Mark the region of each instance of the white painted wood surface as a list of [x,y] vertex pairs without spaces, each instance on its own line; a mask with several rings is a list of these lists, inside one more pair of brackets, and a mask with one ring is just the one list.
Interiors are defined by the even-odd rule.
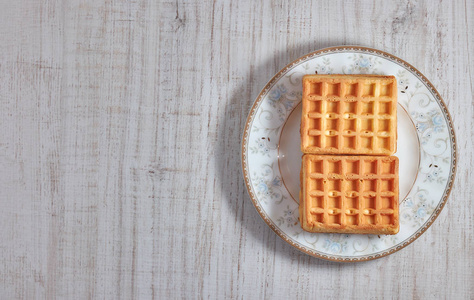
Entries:
[[[148,0],[15,1],[3,0],[0,5],[0,284],[0,298],[48,299],[129,298],[294,299],[400,298],[405,299],[474,299],[474,270],[473,141],[474,1],[285,1],[278,4],[267,1],[191,1],[163,2]],[[447,205],[431,228],[411,245],[396,254],[374,261],[355,264],[331,263],[302,254],[277,237],[258,215],[246,192],[240,170],[240,137],[250,106],[264,84],[285,64],[313,50],[346,43],[379,48],[412,63],[433,82],[449,107],[456,128],[459,156],[457,179]]]

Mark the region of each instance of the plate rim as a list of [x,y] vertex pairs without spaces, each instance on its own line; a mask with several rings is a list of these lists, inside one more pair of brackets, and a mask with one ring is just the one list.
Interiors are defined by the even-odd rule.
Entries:
[[[345,45],[346,46],[336,46],[324,48],[306,54],[294,60],[278,71],[266,84],[255,99],[246,119],[245,125],[241,141],[241,161],[242,173],[246,187],[247,192],[255,208],[261,217],[265,222],[279,237],[292,246],[301,251],[311,256],[326,260],[338,262],[351,262],[368,261],[387,256],[396,252],[406,247],[417,239],[430,227],[440,214],[446,204],[453,187],[457,169],[457,149],[456,138],[452,118],[442,97],[430,81],[419,71],[415,67],[403,60],[391,54],[384,51],[369,47]],[[418,231],[405,242],[381,254],[369,255],[360,257],[348,258],[342,258],[326,255],[322,255],[313,251],[309,251],[295,243],[291,240],[286,238],[277,227],[268,220],[262,209],[257,203],[257,199],[250,193],[251,189],[250,177],[248,171],[248,165],[246,159],[246,146],[248,146],[248,139],[250,128],[251,118],[254,114],[263,96],[281,75],[300,61],[306,60],[308,57],[337,51],[341,52],[348,51],[359,51],[371,54],[375,53],[398,63],[420,77],[437,99],[439,104],[447,119],[448,131],[451,138],[452,146],[452,165],[446,186],[445,194],[442,200],[438,205],[439,209],[435,210],[432,217],[423,224],[420,231]]]

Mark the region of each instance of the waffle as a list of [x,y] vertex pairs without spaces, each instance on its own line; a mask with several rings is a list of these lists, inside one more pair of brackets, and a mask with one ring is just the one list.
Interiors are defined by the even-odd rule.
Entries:
[[398,158],[394,156],[339,156],[304,154],[302,163],[300,201],[299,211],[302,227],[305,231],[316,232],[382,234],[396,234],[399,230],[399,223]]
[[361,75],[305,75],[303,79],[303,108],[301,128],[301,148],[303,153],[323,154],[353,154],[376,155],[392,155],[396,150],[397,128],[396,110],[397,106],[397,84],[394,76]]

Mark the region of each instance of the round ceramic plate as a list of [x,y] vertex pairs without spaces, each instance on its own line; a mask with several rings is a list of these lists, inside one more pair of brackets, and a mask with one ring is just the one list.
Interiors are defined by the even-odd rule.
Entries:
[[[298,249],[316,257],[337,261],[358,261],[369,260],[389,255],[408,245],[421,235],[433,222],[442,210],[452,186],[456,167],[456,145],[452,123],[446,107],[439,94],[426,78],[412,66],[400,59],[384,52],[368,48],[343,46],[324,49],[311,53],[291,63],[275,75],[258,96],[248,116],[242,141],[242,164],[245,181],[251,199],[262,218],[284,240]],[[315,74],[368,74],[395,75],[398,83],[398,137],[397,154],[400,165],[400,232],[395,235],[365,235],[309,233],[302,230],[298,218],[299,175],[301,163],[300,136],[302,75]]]

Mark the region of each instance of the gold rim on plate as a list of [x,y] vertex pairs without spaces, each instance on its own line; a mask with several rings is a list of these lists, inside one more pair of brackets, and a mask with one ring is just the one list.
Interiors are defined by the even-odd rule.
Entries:
[[[291,245],[301,251],[309,255],[330,261],[345,262],[367,261],[383,257],[399,251],[410,244],[425,232],[437,218],[445,205],[452,189],[455,177],[457,161],[456,140],[451,117],[446,105],[438,92],[427,78],[413,66],[401,59],[386,52],[367,47],[355,46],[337,46],[326,48],[312,52],[301,57],[288,64],[282,69],[269,81],[258,95],[251,108],[247,118],[242,138],[241,149],[241,160],[243,175],[247,191],[254,206],[262,218],[266,223],[278,236]],[[451,140],[452,159],[452,163],[445,190],[442,199],[438,204],[430,218],[411,236],[408,239],[380,254],[361,256],[363,257],[340,258],[318,253],[315,251],[310,251],[289,239],[277,228],[262,209],[253,193],[248,172],[247,149],[251,123],[255,113],[263,98],[276,81],[280,79],[281,75],[297,65],[300,62],[314,56],[315,57],[322,54],[351,52],[354,51],[370,54],[376,54],[385,58],[402,66],[410,71],[422,81],[435,97],[446,119],[448,127],[448,134]]]

